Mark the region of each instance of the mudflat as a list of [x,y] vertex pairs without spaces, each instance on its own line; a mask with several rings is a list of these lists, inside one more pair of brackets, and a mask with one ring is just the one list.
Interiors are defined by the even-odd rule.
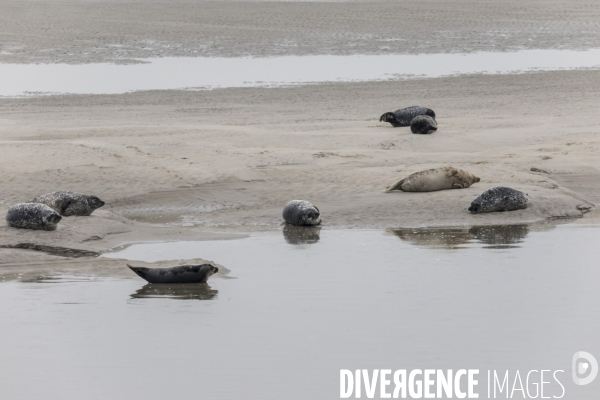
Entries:
[[[50,191],[69,190],[97,195],[108,204],[89,217],[67,217],[54,232],[24,231],[0,226],[0,245],[13,246],[24,243],[100,251],[126,242],[213,237],[233,232],[280,228],[282,208],[290,199],[308,199],[321,209],[324,227],[347,228],[386,228],[524,223],[552,219],[585,217],[599,200],[600,70],[572,70],[503,75],[475,75],[382,82],[336,83],[274,88],[235,88],[206,91],[150,91],[113,95],[64,95],[0,99],[0,215],[11,205]],[[134,57],[181,56],[259,56],[321,54],[375,54],[514,50],[524,48],[591,48],[600,46],[600,5],[595,2],[446,2],[358,3],[187,2],[6,2],[0,4],[0,62],[135,62]],[[466,189],[424,193],[384,193],[386,187],[413,172],[450,165],[475,174],[482,181]],[[499,185],[512,187],[530,194],[530,208],[508,213],[470,215],[467,210],[471,201],[486,189]],[[412,135],[409,128],[394,128],[377,120],[383,112],[417,104],[436,110],[439,131],[431,135]],[[7,253],[5,262],[16,261]]]

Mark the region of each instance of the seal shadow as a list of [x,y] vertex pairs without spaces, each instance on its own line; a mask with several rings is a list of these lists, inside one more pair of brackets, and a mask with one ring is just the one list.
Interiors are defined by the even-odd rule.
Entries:
[[134,293],[130,295],[130,299],[139,299],[162,298],[182,300],[211,300],[218,297],[218,290],[211,288],[208,284],[204,283],[176,284],[152,284],[148,283],[139,289]]
[[320,239],[320,234],[321,226],[296,226],[287,224],[282,228],[283,236],[286,242],[293,245],[310,244],[317,243]]
[[480,243],[484,245],[483,248],[495,249],[518,248],[530,231],[530,226],[523,224],[512,225],[474,226],[470,228],[410,228],[392,229],[388,231],[403,240],[417,246],[433,248],[459,249],[463,245],[473,243]]

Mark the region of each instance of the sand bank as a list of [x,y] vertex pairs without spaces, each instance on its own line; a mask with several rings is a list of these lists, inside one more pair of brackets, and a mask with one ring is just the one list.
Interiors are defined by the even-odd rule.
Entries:
[[[20,231],[0,225],[0,245],[32,244],[64,247],[99,252],[127,242],[225,236],[260,229],[281,229],[281,207],[292,198],[311,199],[323,212],[324,228],[386,228],[507,224],[580,217],[600,200],[598,151],[600,71],[577,70],[506,75],[476,75],[391,82],[336,83],[282,88],[234,88],[209,91],[150,91],[116,95],[72,95],[0,100],[0,216],[11,205],[54,190],[70,190],[95,194],[108,203],[89,218],[64,218],[56,232]],[[407,53],[532,48],[600,48],[597,25],[600,4],[573,1],[567,5],[554,2],[520,4],[518,14],[513,2],[445,2],[437,4],[406,2],[401,5],[362,3],[256,3],[177,3],[166,12],[165,3],[139,3],[49,3],[5,2],[2,6],[3,45],[0,62],[50,61],[54,62],[125,61],[131,56],[179,56],[194,46],[205,49],[193,54],[222,56],[304,54],[403,52]],[[415,171],[449,165],[467,170],[483,179],[469,189],[430,193],[383,193],[386,186]],[[531,208],[509,213],[471,215],[466,210],[472,200],[485,189],[503,184],[529,193]],[[412,135],[407,128],[394,128],[377,120],[381,113],[417,103],[436,110],[440,130],[431,136]],[[163,46],[161,52],[147,54],[139,40],[142,36],[158,43],[179,40],[180,46]],[[32,256],[14,256],[26,250],[4,250],[4,262],[14,263]],[[138,20],[110,18],[111,13],[142,13]],[[111,50],[92,54],[86,46],[97,47],[100,40]],[[280,53],[288,34],[299,42]],[[204,32],[209,32],[213,47],[200,47]],[[110,47],[115,34],[124,40],[123,47]],[[347,30],[367,38],[362,46]],[[535,38],[526,32],[544,27]],[[135,52],[122,51],[130,40]],[[411,14],[397,22],[399,12]],[[44,15],[53,23],[40,23]]]

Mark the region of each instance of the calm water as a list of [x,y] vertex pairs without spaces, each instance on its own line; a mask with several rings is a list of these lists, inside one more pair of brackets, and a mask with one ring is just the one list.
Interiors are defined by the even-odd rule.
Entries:
[[145,63],[132,65],[96,64],[69,65],[65,64],[0,64],[0,96],[17,96],[27,94],[58,93],[89,94],[111,94],[145,90],[158,90],[192,88],[213,88],[275,86],[337,81],[365,81],[409,78],[414,77],[436,77],[460,74],[485,73],[491,74],[524,72],[538,70],[553,70],[583,68],[597,68],[600,64],[600,48],[586,51],[562,50],[527,50],[516,52],[486,52],[462,54],[438,54],[408,55],[294,56],[263,58],[212,58],[192,57],[145,59]]
[[[485,370],[565,370],[560,377],[568,399],[594,399],[600,389],[600,379],[587,386],[575,386],[571,379],[571,358],[576,351],[588,351],[600,359],[600,271],[598,267],[600,228],[564,225],[545,229],[522,225],[506,227],[460,229],[415,229],[386,231],[294,229],[237,240],[137,244],[108,256],[150,261],[164,259],[201,257],[217,261],[232,271],[227,278],[211,278],[208,285],[149,285],[133,275],[130,279],[63,276],[48,277],[29,282],[0,282],[0,390],[6,399],[339,399],[339,369],[374,369],[459,368],[481,369],[479,396],[487,399]],[[561,395],[550,386],[545,396]]]

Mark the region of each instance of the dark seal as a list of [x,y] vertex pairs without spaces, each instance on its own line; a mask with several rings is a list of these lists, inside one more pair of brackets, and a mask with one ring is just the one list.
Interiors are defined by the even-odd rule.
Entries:
[[393,112],[387,112],[380,116],[380,122],[386,122],[390,123],[394,127],[399,127],[410,126],[413,119],[417,116],[422,115],[426,115],[434,119],[435,119],[435,112],[428,108],[417,106],[413,106],[397,110]]
[[103,206],[105,203],[97,197],[92,195],[88,195],[66,191],[58,191],[56,192],[50,193],[38,196],[31,200],[31,203],[39,203],[47,205],[63,216],[90,216],[94,210]]
[[21,203],[11,206],[8,210],[6,217],[6,220],[9,226],[17,228],[52,231],[56,229],[57,225],[62,218],[55,210],[43,204],[35,203]]
[[316,206],[307,201],[301,200],[291,200],[284,208],[283,213],[283,217],[286,222],[293,225],[302,226],[311,226],[321,224],[320,212]]
[[498,211],[510,211],[527,208],[529,201],[528,196],[523,192],[507,187],[495,187],[484,192],[473,201],[468,209],[472,213],[484,213]]
[[437,130],[437,124],[435,120],[431,117],[427,115],[419,115],[414,118],[410,124],[411,132],[415,134],[429,134]]
[[163,268],[153,268],[137,267],[127,264],[128,267],[139,276],[150,283],[206,283],[209,277],[218,272],[218,268],[210,264],[190,265],[185,265]]

